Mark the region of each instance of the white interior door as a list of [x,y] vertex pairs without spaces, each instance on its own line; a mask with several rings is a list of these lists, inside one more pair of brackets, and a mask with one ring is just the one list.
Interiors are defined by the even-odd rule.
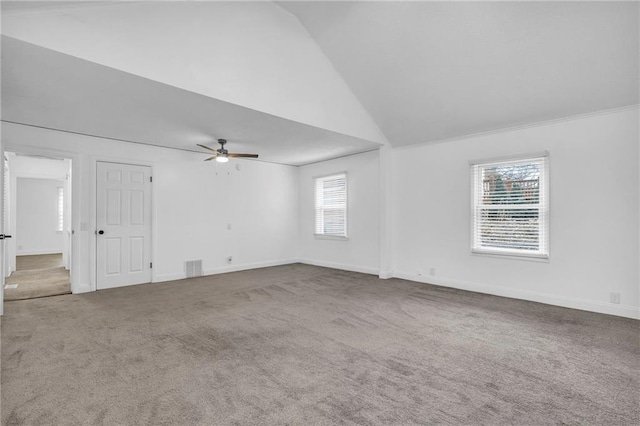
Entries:
[[103,289],[150,282],[151,278],[151,167],[104,162],[97,162],[97,289]]

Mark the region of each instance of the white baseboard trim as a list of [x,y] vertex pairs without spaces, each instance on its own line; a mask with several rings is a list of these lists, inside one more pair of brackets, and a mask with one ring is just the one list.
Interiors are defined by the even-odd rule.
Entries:
[[[232,265],[224,266],[203,270],[203,276],[214,275],[225,273],[236,272],[246,270],[256,269],[275,266],[280,266],[289,264],[298,263],[298,259],[281,259],[279,260],[256,262],[248,264]],[[183,279],[186,279],[186,272],[182,272],[178,273],[174,273],[158,275],[152,277],[152,283],[171,281]]]
[[71,284],[71,290],[72,294],[77,294],[86,293],[94,291],[91,287],[91,283],[85,283],[76,285]]
[[262,268],[269,267],[286,265],[295,263],[299,263],[297,259],[282,259],[278,260],[266,261],[259,262],[249,263],[251,264],[231,265],[225,266],[209,269],[203,271],[203,275],[212,275],[233,272]]
[[374,268],[360,266],[345,264],[329,262],[315,260],[304,258],[299,258],[297,262],[310,265],[330,268],[362,273],[376,275],[378,275],[379,271],[378,269]]
[[184,272],[180,272],[182,273],[172,273],[168,274],[156,275],[152,277],[152,283],[163,282],[178,280],[187,278],[186,277],[186,273]]
[[379,273],[378,275],[380,279],[389,279],[394,277],[394,272],[392,271],[379,271]]
[[62,254],[62,250],[56,249],[39,249],[37,250],[18,250],[16,253],[17,256],[35,255],[54,254]]
[[415,274],[396,272],[394,276],[401,279],[454,288],[505,297],[536,302],[563,307],[600,313],[635,319],[640,319],[640,309],[632,306],[622,305],[618,305],[579,298],[575,298],[527,290],[456,280],[445,278],[429,276],[419,276]]

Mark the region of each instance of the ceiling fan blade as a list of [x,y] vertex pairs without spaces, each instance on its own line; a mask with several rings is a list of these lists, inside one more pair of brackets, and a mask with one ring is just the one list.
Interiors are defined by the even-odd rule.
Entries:
[[246,154],[234,153],[230,153],[229,152],[228,157],[234,157],[239,158],[237,157],[248,158],[258,158],[258,154]]
[[210,157],[204,160],[205,161],[210,161],[216,158],[218,156],[213,156],[211,157]]
[[198,146],[211,151],[215,152],[217,155],[218,151],[219,150],[200,144],[195,144]]

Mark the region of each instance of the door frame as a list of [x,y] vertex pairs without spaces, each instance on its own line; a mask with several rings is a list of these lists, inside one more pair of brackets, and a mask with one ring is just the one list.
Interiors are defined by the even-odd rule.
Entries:
[[[102,162],[128,165],[150,167],[151,171],[151,177],[155,176],[155,165],[153,162],[133,160],[125,158],[121,158],[102,156],[91,156],[90,161],[91,167],[89,180],[92,184],[90,203],[90,228],[89,226],[91,246],[89,263],[90,267],[91,287],[91,291],[97,291],[97,275],[98,271],[97,264],[97,245],[98,241],[97,236],[97,162]],[[151,248],[150,257],[152,264],[156,262],[155,257],[157,252],[156,239],[156,200],[154,194],[154,186],[153,181],[150,187],[151,218],[150,229],[150,244]],[[156,282],[156,268],[151,268],[151,282]]]
[[[63,158],[71,160],[71,225],[72,232],[70,244],[71,257],[70,260],[70,280],[72,293],[76,293],[81,292],[80,274],[81,256],[80,248],[81,246],[80,234],[81,224],[80,219],[81,203],[80,194],[81,190],[80,185],[80,174],[81,170],[80,155],[74,152],[27,145],[16,145],[8,143],[3,145],[2,149],[0,153],[3,157],[5,152],[11,152],[49,157]],[[4,304],[3,291],[0,303]],[[3,198],[4,196],[4,187],[1,188]]]

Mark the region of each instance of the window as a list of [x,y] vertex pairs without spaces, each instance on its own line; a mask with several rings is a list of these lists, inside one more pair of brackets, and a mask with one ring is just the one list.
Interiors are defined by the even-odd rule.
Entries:
[[522,159],[473,164],[471,168],[473,180],[473,203],[472,252],[548,258],[548,210],[547,155]]
[[315,234],[318,235],[338,237],[347,237],[347,179],[345,173],[330,176],[317,178],[315,180]]
[[64,228],[64,192],[62,187],[57,187],[58,193],[58,215],[57,230],[58,232],[62,232]]

